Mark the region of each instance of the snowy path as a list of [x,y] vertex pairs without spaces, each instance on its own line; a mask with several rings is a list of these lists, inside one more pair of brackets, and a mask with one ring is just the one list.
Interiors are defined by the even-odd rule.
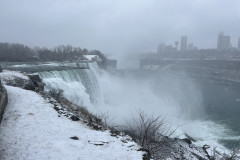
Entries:
[[[47,159],[58,160],[112,160],[116,159],[129,160],[138,160],[142,159],[142,152],[135,151],[139,148],[134,142],[123,143],[121,140],[123,137],[118,138],[110,136],[109,131],[104,131],[106,132],[92,130],[79,122],[74,122],[64,117],[58,117],[58,113],[52,108],[51,104],[47,103],[41,96],[34,92],[14,87],[6,86],[8,92],[9,100],[8,106],[6,108],[2,123],[0,127],[0,160],[15,160],[19,159],[24,160],[43,160]],[[74,136],[78,136],[79,140],[73,140],[69,138]],[[106,142],[101,146],[93,145],[100,142]]]

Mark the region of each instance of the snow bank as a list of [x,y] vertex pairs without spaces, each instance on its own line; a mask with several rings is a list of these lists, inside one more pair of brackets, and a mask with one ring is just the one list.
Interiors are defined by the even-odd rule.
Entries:
[[26,76],[16,71],[2,70],[4,71],[0,73],[0,78],[4,84],[4,81],[11,81],[15,79],[17,77],[25,80],[29,80],[30,79]]
[[96,59],[97,61],[101,61],[101,58],[97,55],[84,55],[84,57],[88,60],[92,60]]
[[[92,130],[80,122],[75,122],[71,121],[65,117],[60,116],[52,107],[52,104],[47,103],[41,96],[34,92],[14,87],[6,86],[9,98],[9,102],[4,115],[0,130],[0,160],[15,159],[25,159],[23,160],[32,159],[30,160],[37,159],[68,160],[102,160],[114,160],[112,159],[133,160],[142,159],[143,152],[135,151],[140,148],[136,143],[128,141],[129,142],[124,141],[125,137],[120,137],[118,138],[110,136],[109,131],[98,131]],[[78,140],[70,139],[74,136],[78,137]]]

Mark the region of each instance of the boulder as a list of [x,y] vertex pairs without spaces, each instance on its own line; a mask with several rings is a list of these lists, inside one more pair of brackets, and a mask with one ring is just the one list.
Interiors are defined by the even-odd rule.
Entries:
[[0,73],[0,79],[2,80],[2,84],[11,86],[18,87],[29,90],[33,90],[34,91],[39,92],[43,91],[44,87],[44,84],[39,76],[40,75],[29,74],[31,75],[26,75],[22,73],[15,71],[7,71],[7,70]]
[[182,140],[189,144],[192,144],[192,142],[189,138],[186,138],[182,139]]
[[77,140],[78,140],[80,139],[76,136],[72,136],[74,137],[70,137],[70,139]]
[[44,89],[44,82],[43,84],[42,80],[39,75],[34,74],[31,74],[27,75],[29,78],[31,82],[30,84],[29,82],[29,86],[28,86],[30,90],[33,90],[38,92],[42,92]]
[[30,85],[31,82],[28,77],[23,74],[19,72],[13,71],[4,71],[0,73],[0,78],[3,85],[7,85],[17,87],[24,88],[29,85]]
[[80,119],[76,116],[73,115],[70,117],[72,121],[79,121]]
[[39,75],[34,74],[31,74],[27,75],[32,81],[34,83],[42,83],[42,80]]

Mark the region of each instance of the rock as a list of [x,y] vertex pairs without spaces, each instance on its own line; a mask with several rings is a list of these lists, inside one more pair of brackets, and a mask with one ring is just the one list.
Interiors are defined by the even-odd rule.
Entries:
[[26,76],[25,74],[15,71],[3,71],[0,75],[0,77],[2,81],[3,84],[6,85],[17,87],[23,88],[23,89],[35,91],[40,92],[38,91],[43,91],[44,87],[44,84],[39,76],[40,75],[28,75]]
[[206,150],[210,148],[210,146],[206,144],[203,146],[204,151],[205,150]]
[[26,88],[31,88],[32,86],[31,82],[29,80],[25,79],[24,79],[20,77],[12,76],[15,78],[11,80],[6,80],[8,79],[4,80],[4,82],[5,84],[11,86],[23,88],[25,89]]
[[114,136],[120,135],[121,132],[114,129],[112,129],[111,128],[110,133]]
[[101,143],[102,144],[95,144],[93,145],[100,146],[105,145]]
[[31,81],[32,82],[32,86],[33,86],[31,90],[33,90],[37,91],[37,92],[45,90],[44,89],[44,82],[43,84],[42,80],[39,75],[32,74],[28,74],[30,75],[27,75]]
[[190,140],[194,142],[197,142],[197,140],[191,136],[186,133],[183,134]]
[[192,144],[192,141],[190,139],[186,138],[182,139],[182,140],[189,144]]
[[124,143],[129,143],[124,139],[120,140]]
[[148,153],[149,151],[150,150],[143,148],[141,148],[136,151],[144,151]]
[[76,116],[73,115],[70,117],[72,121],[79,121],[80,119]]
[[30,81],[27,83],[26,84],[26,85],[22,87],[20,85],[20,87],[24,89],[29,90],[35,91],[35,87],[33,83]]
[[143,156],[143,160],[150,160],[151,158],[152,157],[148,154],[144,154]]
[[148,149],[141,148],[136,151],[142,151],[146,153],[143,155],[143,160],[150,160],[151,158],[150,153]]
[[202,147],[205,153],[208,158],[208,159],[213,160],[213,157],[209,154],[210,153],[206,150],[210,148],[210,146],[205,144],[203,147]]
[[90,126],[95,130],[102,130],[102,127],[95,124],[91,124]]
[[39,75],[32,74],[28,74],[30,75],[26,75],[32,80],[33,83],[41,83],[42,81],[42,80]]
[[70,137],[70,139],[77,140],[78,140],[80,139],[76,136],[72,136],[74,137]]
[[61,110],[58,108],[59,107],[54,106],[53,108],[57,111]]

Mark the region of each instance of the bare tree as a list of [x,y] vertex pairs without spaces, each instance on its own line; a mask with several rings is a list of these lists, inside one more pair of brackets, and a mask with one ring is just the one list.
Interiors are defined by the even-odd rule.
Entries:
[[101,121],[104,128],[108,128],[109,127],[109,123],[113,120],[109,118],[111,117],[110,116],[109,112],[104,112],[102,113],[97,116]]
[[62,89],[58,89],[52,88],[48,93],[50,96],[57,100],[60,100],[63,96],[63,90]]
[[[137,115],[133,115],[128,119],[124,121],[126,121],[125,130],[126,133],[133,137],[134,140],[141,146],[145,149],[149,151],[149,152],[152,157],[157,159],[162,158],[166,155],[169,155],[170,150],[164,150],[164,147],[168,145],[168,146],[172,146],[169,144],[173,141],[167,136],[171,136],[175,131],[176,130],[171,130],[171,125],[168,125],[165,117],[161,115],[160,116],[156,116],[153,114],[149,116],[142,111],[140,110],[135,114]],[[160,152],[161,150],[161,154],[159,154]]]

